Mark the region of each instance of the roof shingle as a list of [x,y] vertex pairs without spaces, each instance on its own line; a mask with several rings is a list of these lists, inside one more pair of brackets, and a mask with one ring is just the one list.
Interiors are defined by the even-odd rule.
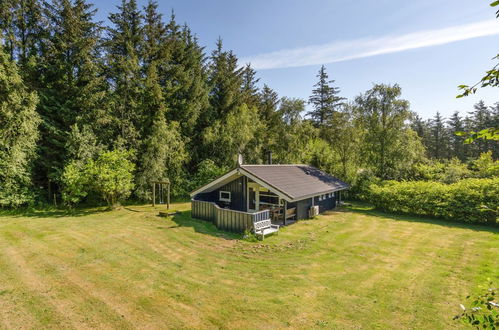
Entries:
[[349,188],[348,184],[314,167],[306,165],[241,165],[240,167],[251,174],[295,200],[309,196],[336,191]]

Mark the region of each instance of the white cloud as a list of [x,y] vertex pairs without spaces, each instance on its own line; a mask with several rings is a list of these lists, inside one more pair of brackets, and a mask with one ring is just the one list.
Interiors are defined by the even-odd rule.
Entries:
[[364,38],[347,41],[334,42],[329,44],[315,45],[299,48],[281,50],[243,58],[240,63],[251,63],[256,70],[296,67],[337,62],[414,49],[439,45],[480,37],[499,34],[499,24],[497,20],[488,20],[475,23],[450,27],[446,28],[420,31],[403,35],[394,35],[375,38]]

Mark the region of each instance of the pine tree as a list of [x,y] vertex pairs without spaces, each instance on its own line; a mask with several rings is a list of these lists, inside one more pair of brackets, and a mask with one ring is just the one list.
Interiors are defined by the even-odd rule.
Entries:
[[[215,131],[220,131],[222,123],[226,123],[228,116],[237,112],[241,109],[242,100],[241,96],[242,74],[242,70],[238,65],[236,56],[230,51],[224,51],[221,39],[218,39],[216,48],[211,55],[208,71],[208,83],[211,91],[209,97],[210,105],[209,110],[204,112],[200,118],[199,127],[203,129],[203,142],[198,157],[201,159],[210,159],[217,160],[219,166],[232,165],[230,160],[236,155],[226,155],[227,151],[216,148],[217,152],[213,152],[210,148],[215,142],[213,135]],[[254,108],[248,108],[252,111]]]
[[459,160],[464,161],[466,160],[466,147],[464,144],[464,137],[456,135],[456,132],[464,131],[464,124],[460,115],[458,111],[455,111],[449,119],[448,121],[450,146],[452,152],[451,157],[457,157]]
[[279,118],[278,110],[278,106],[280,101],[278,94],[265,83],[259,95],[259,99],[260,99],[258,108],[259,108],[260,117],[265,123],[275,124],[276,118]]
[[135,0],[123,0],[116,13],[110,14],[109,19],[112,25],[107,32],[107,38],[105,42],[106,54],[107,78],[111,85],[112,92],[110,109],[114,124],[115,146],[136,149],[140,146],[140,122],[142,118],[141,107],[141,101],[143,93],[142,84],[141,51],[144,43],[143,24],[143,17],[138,8]]
[[17,7],[17,1],[13,0],[2,0],[0,3],[0,38],[3,39],[3,43],[4,51],[9,55],[11,60],[15,60],[14,56],[17,42],[16,43],[15,30],[15,19]]
[[167,35],[166,44],[168,55],[168,62],[160,67],[159,75],[164,78],[165,99],[169,109],[167,116],[168,121],[175,121],[179,122],[183,138],[188,144],[191,151],[193,162],[197,163],[199,159],[199,148],[202,144],[201,133],[204,127],[199,125],[199,119],[202,113],[206,113],[209,108],[207,76],[205,65],[205,56],[203,52],[203,48],[199,46],[197,38],[193,36],[189,28],[186,26],[181,27],[176,23],[174,14],[173,13],[167,27]]
[[430,134],[430,157],[436,159],[441,159],[448,158],[447,149],[448,151],[448,136],[445,125],[445,118],[442,117],[439,112],[437,112],[432,122]]
[[177,122],[166,123],[166,109],[162,91],[160,86],[155,62],[151,62],[148,68],[147,77],[145,84],[145,90],[146,92],[144,105],[153,120],[150,124],[149,134],[144,139],[143,151],[140,157],[140,166],[137,177],[137,188],[136,192],[139,197],[143,199],[149,199],[151,192],[151,182],[165,179],[169,179],[176,191],[182,191],[181,181],[183,176],[183,166],[188,157],[180,132],[179,126]]
[[328,76],[324,64],[319,71],[317,76],[319,79],[318,83],[313,86],[316,87],[312,90],[312,94],[309,99],[309,103],[313,105],[314,109],[308,113],[312,120],[317,125],[323,125],[326,120],[334,113],[340,110],[341,107],[345,98],[338,96],[340,89],[331,85],[336,81],[332,80],[328,80]]
[[259,98],[259,102],[257,106],[259,111],[259,116],[263,129],[255,139],[261,144],[260,149],[261,154],[259,158],[264,159],[268,151],[276,152],[279,136],[279,127],[282,122],[278,108],[280,101],[278,94],[265,83],[258,96]]
[[242,69],[238,65],[236,56],[230,51],[224,51],[221,38],[217,42],[216,48],[212,53],[211,58],[211,62],[209,66],[209,85],[211,89],[210,95],[211,113],[210,120],[215,120],[224,118],[241,105],[242,101],[241,95],[242,75]]
[[27,66],[30,59],[35,58],[35,62],[41,47],[41,43],[44,37],[45,20],[42,13],[43,9],[41,2],[38,0],[25,0],[23,1],[19,1],[19,5],[16,11],[14,28],[17,41],[16,57],[20,66],[23,67]]
[[0,91],[0,136],[0,206],[15,206],[31,202],[33,197],[32,188],[31,167],[35,152],[38,135],[38,126],[41,120],[36,112],[37,94],[27,90],[22,80],[15,63],[9,59],[2,46],[0,46]]
[[72,126],[85,117],[95,108],[99,107],[103,97],[102,90],[103,81],[99,76],[99,55],[97,51],[101,27],[94,20],[95,10],[83,0],[56,0],[45,4],[44,13],[48,23],[47,34],[37,67],[39,74],[37,83],[39,87],[40,99],[38,110],[42,118],[41,133],[41,140],[39,144],[39,160],[37,164],[37,170],[38,178],[43,185],[51,181],[58,183],[64,164],[68,162],[66,146],[67,136]]
[[[482,130],[487,128],[492,127],[492,114],[490,110],[483,101],[479,101],[478,103],[474,105],[474,109],[471,113],[470,123],[472,131],[478,132]],[[478,158],[481,154],[493,149],[496,142],[481,139],[477,139],[474,143],[474,148],[475,146],[473,157]]]
[[257,85],[260,79],[256,78],[256,71],[252,68],[250,64],[247,64],[244,68],[242,72],[242,84],[241,88],[242,96],[242,102],[246,104],[250,107],[258,107],[259,99],[259,89]]
[[142,56],[144,63],[144,73],[147,73],[148,67],[153,64],[153,62],[157,63],[168,59],[166,52],[167,52],[166,45],[166,26],[162,20],[162,16],[158,11],[158,7],[157,2],[150,0],[144,8],[144,27],[143,25],[144,39],[142,49]]

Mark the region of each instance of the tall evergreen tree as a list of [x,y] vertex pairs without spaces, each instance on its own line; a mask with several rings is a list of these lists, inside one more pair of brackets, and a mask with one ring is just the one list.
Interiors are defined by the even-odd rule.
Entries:
[[[268,85],[264,84],[263,88],[259,92],[258,96],[259,100],[257,105],[258,109],[259,118],[262,124],[262,131],[257,132],[256,141],[260,144],[259,148],[261,153],[258,158],[265,159],[265,154],[270,151],[275,151],[279,137],[279,129],[282,123],[281,116],[278,107],[280,100],[278,94],[272,89]],[[258,162],[258,159],[254,160]]]
[[36,111],[37,98],[36,93],[28,91],[23,82],[15,64],[5,52],[0,44],[0,92],[0,137],[0,206],[15,206],[32,201],[33,195],[31,191],[32,185],[31,165],[35,153],[36,143],[38,136],[38,127],[40,119]]
[[260,117],[264,122],[268,123],[272,126],[274,126],[277,119],[279,118],[278,107],[280,100],[278,94],[265,83],[262,89],[259,94],[259,99],[260,99],[258,107],[259,109]]
[[151,185],[153,181],[169,179],[175,188],[174,191],[181,191],[181,185],[183,166],[188,157],[180,132],[179,126],[177,122],[166,123],[166,109],[162,91],[156,69],[155,61],[148,66],[147,77],[145,81],[145,107],[152,118],[148,135],[144,137],[144,143],[140,157],[140,166],[137,177],[137,195],[144,199],[149,199],[151,192]]
[[99,89],[102,83],[98,69],[99,55],[96,48],[100,38],[100,24],[93,21],[96,10],[83,0],[55,0],[45,4],[44,13],[48,23],[47,35],[40,57],[38,84],[40,93],[40,103],[38,109],[42,119],[41,132],[41,139],[39,146],[38,177],[43,184],[47,184],[47,180],[58,182],[64,164],[68,161],[65,146],[70,127],[77,123],[78,119],[84,117],[94,108],[98,106],[98,99],[103,96]]
[[466,161],[466,146],[464,143],[464,137],[456,135],[456,132],[464,131],[465,129],[463,121],[458,111],[455,111],[449,119],[448,121],[449,133],[450,146],[451,152],[451,157],[456,157],[462,161]]
[[18,5],[17,1],[13,0],[2,0],[0,3],[0,29],[1,33],[0,36],[3,41],[4,50],[10,57],[13,61],[16,47],[15,26],[15,20],[16,12]]
[[17,43],[16,57],[20,66],[23,67],[27,66],[30,59],[36,62],[36,58],[39,54],[41,43],[44,37],[44,31],[46,22],[43,16],[43,8],[42,3],[38,0],[21,0],[15,13],[15,23],[14,25]]
[[242,102],[246,104],[251,107],[258,107],[259,99],[259,89],[257,85],[260,79],[256,78],[256,71],[252,68],[250,64],[247,64],[244,68],[242,72],[242,84],[241,88],[242,96]]
[[319,81],[313,86],[316,87],[312,90],[312,94],[309,99],[309,103],[313,106],[314,110],[310,111],[308,114],[316,125],[322,125],[335,112],[339,111],[344,99],[343,97],[339,97],[340,89],[331,85],[336,81],[327,79],[329,79],[325,66],[323,65],[319,71],[318,75]]
[[180,125],[181,133],[191,152],[193,162],[197,163],[200,159],[200,147],[202,143],[202,132],[205,127],[199,121],[201,115],[209,110],[209,90],[207,82],[207,74],[205,66],[205,56],[202,48],[187,26],[180,27],[175,20],[173,13],[170,20],[166,27],[166,45],[168,56],[168,61],[160,66],[159,72],[165,93],[165,99],[169,109],[167,116],[168,121],[177,121]]
[[431,158],[437,159],[441,159],[448,158],[448,134],[447,130],[445,126],[445,118],[442,117],[438,111],[433,119],[430,132],[430,148],[429,153]]
[[242,73],[243,69],[239,67],[237,58],[232,51],[224,51],[222,41],[220,38],[217,42],[216,48],[212,53],[209,68],[209,85],[211,89],[210,95],[211,113],[210,120],[222,119],[239,107],[242,102],[241,94],[242,78]]
[[[470,120],[471,130],[477,132],[487,128],[492,127],[492,115],[491,110],[487,107],[483,101],[479,101],[478,103],[474,105],[474,110],[470,113],[471,115]],[[494,148],[495,141],[479,139],[474,142],[474,152],[473,156],[476,158],[480,156],[481,153],[484,153]]]
[[[204,112],[200,118],[199,126],[203,129],[203,152],[200,157],[201,159],[210,158],[220,162],[216,165],[232,165],[230,159],[237,155],[225,155],[226,151],[217,149],[219,152],[213,152],[209,146],[215,144],[214,132],[219,131],[227,120],[228,116],[237,112],[241,111],[242,97],[241,99],[242,70],[238,65],[237,58],[232,52],[223,50],[222,40],[218,39],[216,49],[212,52],[208,69],[208,82],[210,89],[209,99],[210,103],[209,111]],[[252,112],[253,108],[244,107],[243,112],[245,113]]]
[[138,148],[140,141],[139,124],[142,118],[141,98],[143,91],[142,87],[141,52],[144,43],[143,24],[143,18],[135,0],[123,0],[116,13],[110,14],[109,19],[113,26],[108,29],[105,45],[106,52],[107,79],[111,84],[112,93],[110,109],[114,124],[116,146],[130,148]]

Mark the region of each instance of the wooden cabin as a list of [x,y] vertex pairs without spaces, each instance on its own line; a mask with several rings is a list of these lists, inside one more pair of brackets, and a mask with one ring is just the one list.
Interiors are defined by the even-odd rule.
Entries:
[[217,227],[221,229],[238,232],[253,229],[253,222],[269,219],[274,223],[282,225],[287,225],[297,220],[309,218],[316,214],[335,208],[340,197],[339,192],[350,187],[346,183],[314,167],[306,165],[239,165],[238,167],[191,193],[193,217],[214,222]]

